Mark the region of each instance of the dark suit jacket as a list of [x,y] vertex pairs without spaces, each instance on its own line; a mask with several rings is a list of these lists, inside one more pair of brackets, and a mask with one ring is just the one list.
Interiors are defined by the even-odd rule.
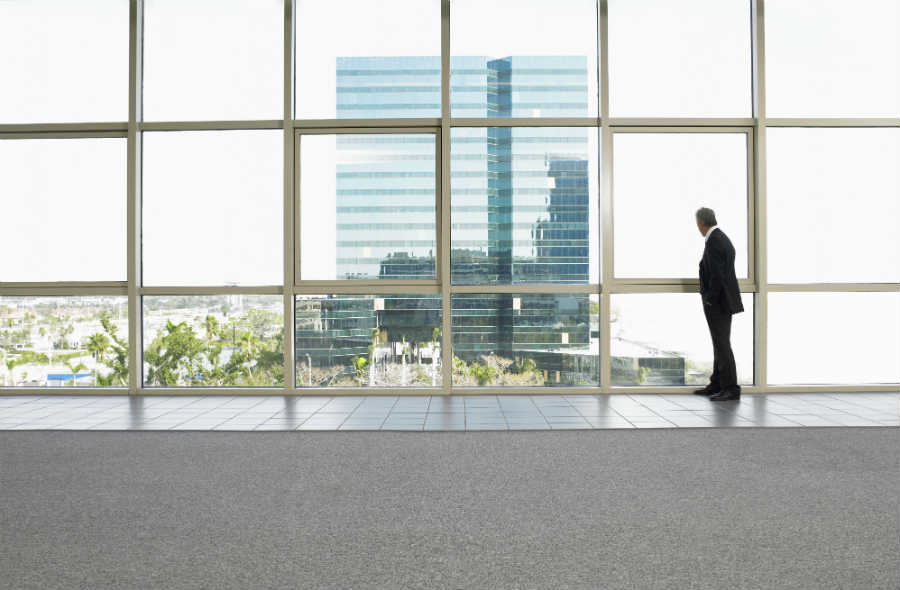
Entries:
[[700,276],[700,292],[704,302],[728,311],[733,314],[744,311],[734,267],[735,257],[735,250],[730,240],[721,229],[717,228],[708,236],[702,259],[699,266]]

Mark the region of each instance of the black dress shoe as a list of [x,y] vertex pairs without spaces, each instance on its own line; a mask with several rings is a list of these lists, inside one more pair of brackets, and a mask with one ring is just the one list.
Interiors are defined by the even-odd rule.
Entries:
[[711,388],[707,387],[695,390],[693,393],[697,395],[715,395],[720,392],[716,389]]
[[719,393],[710,397],[710,401],[733,401],[740,400],[740,391],[723,391]]

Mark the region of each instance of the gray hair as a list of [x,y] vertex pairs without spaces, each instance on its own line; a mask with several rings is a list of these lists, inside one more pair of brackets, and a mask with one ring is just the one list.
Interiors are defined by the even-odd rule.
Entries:
[[705,207],[700,207],[696,212],[696,220],[700,223],[706,227],[712,227],[718,224],[717,223],[714,211],[712,209]]

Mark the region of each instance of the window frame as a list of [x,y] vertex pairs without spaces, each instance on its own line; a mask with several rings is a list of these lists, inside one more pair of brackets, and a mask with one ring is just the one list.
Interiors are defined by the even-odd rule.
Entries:
[[[445,369],[442,388],[391,390],[390,395],[503,394],[567,394],[660,393],[660,388],[610,386],[610,296],[619,293],[695,293],[696,279],[615,279],[613,272],[612,214],[613,210],[613,133],[647,132],[745,132],[748,137],[748,278],[740,281],[741,292],[754,293],[754,384],[743,389],[748,393],[801,392],[896,392],[898,384],[802,385],[771,385],[767,376],[767,297],[769,292],[898,291],[900,283],[780,284],[768,283],[766,228],[766,128],[771,127],[861,127],[900,128],[900,118],[766,118],[765,0],[746,0],[751,13],[751,118],[609,118],[608,0],[597,0],[597,53],[599,114],[591,117],[529,118],[452,118],[450,111],[450,38],[451,0],[441,0],[441,117],[394,119],[294,119],[294,0],[284,0],[283,117],[270,120],[144,122],[142,115],[143,0],[129,0],[129,72],[128,121],[9,124],[0,120],[0,140],[21,137],[127,137],[127,282],[0,283],[0,295],[128,295],[129,367],[143,367],[142,295],[266,294],[283,295],[285,325],[284,386],[275,388],[219,388],[204,390],[204,394],[295,395],[360,395],[360,389],[299,389],[294,386],[294,334],[294,301],[295,295],[333,293],[440,293],[442,297],[442,364]],[[451,285],[449,267],[450,239],[450,129],[464,127],[590,127],[598,129],[600,150],[598,176],[600,240],[592,254],[600,257],[600,283],[581,285]],[[256,287],[202,286],[146,287],[141,284],[141,142],[142,131],[276,129],[283,132],[283,284]],[[408,133],[417,131],[436,134],[436,251],[438,255],[435,281],[366,284],[361,281],[326,282],[299,281],[299,241],[298,144],[300,135],[318,133]],[[541,387],[479,388],[451,387],[450,369],[452,365],[451,296],[457,293],[590,293],[600,296],[600,384],[596,387]],[[188,388],[143,388],[141,371],[130,370],[128,394],[197,395],[199,390]],[[0,387],[0,394],[70,393],[59,389]],[[79,388],[78,394],[104,394],[111,390]],[[666,393],[687,393],[691,387],[671,387]]]
[[[754,196],[755,192],[754,131],[752,127],[734,126],[701,127],[697,126],[676,127],[648,126],[636,126],[622,127],[616,126],[612,132],[613,142],[616,134],[638,134],[642,133],[655,134],[708,134],[715,133],[736,134],[741,133],[745,135],[747,174],[746,198],[745,203],[747,215],[746,229],[747,233],[747,278],[737,278],[742,291],[750,292],[756,283],[756,270],[757,262],[754,257],[755,247],[755,208]],[[615,241],[614,237],[615,227],[614,218],[615,196],[615,183],[612,168],[615,156],[614,146],[610,146],[610,174],[612,185],[610,196],[612,217],[609,225],[611,256],[610,264],[611,276],[609,280],[612,285],[684,285],[699,288],[699,278],[688,277],[672,278],[639,277],[631,278],[618,277],[615,273]]]
[[[442,266],[442,221],[441,160],[440,156],[441,138],[441,129],[437,127],[325,127],[312,129],[301,127],[295,127],[294,164],[294,173],[293,221],[295,229],[295,242],[293,250],[295,280],[293,284],[298,289],[338,288],[342,286],[356,286],[372,288],[383,287],[394,288],[412,286],[439,286]],[[360,134],[386,135],[393,134],[433,134],[435,141],[435,279],[406,280],[390,279],[379,280],[375,279],[302,279],[302,265],[301,183],[302,136],[329,135],[358,135]]]

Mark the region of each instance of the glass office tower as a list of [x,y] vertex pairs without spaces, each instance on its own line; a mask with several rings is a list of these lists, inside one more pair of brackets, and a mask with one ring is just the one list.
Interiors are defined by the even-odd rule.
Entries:
[[[589,271],[589,128],[489,127],[452,130],[451,211],[451,274],[454,284],[589,283]],[[337,135],[335,236],[337,279],[436,279],[434,187],[422,179],[434,178],[433,135],[358,135]],[[475,363],[486,354],[520,366],[525,356],[535,362],[532,378],[523,384],[595,384],[597,380],[596,329],[591,333],[589,294],[471,294],[453,297],[453,355],[463,362]],[[395,353],[400,339],[421,342],[426,355],[438,362],[436,351],[426,346],[431,330],[440,326],[440,297],[383,296],[374,298],[342,297],[304,300],[297,310],[297,348],[310,356],[311,367],[340,364],[347,367],[342,383],[350,383],[352,358],[375,357],[375,348]],[[585,57],[513,57],[497,58],[453,57],[455,115],[502,117],[542,114],[588,115],[587,66]],[[350,57],[337,59],[337,118],[377,118],[432,112],[440,99],[440,58]],[[559,88],[568,88],[567,99],[561,102]]]

